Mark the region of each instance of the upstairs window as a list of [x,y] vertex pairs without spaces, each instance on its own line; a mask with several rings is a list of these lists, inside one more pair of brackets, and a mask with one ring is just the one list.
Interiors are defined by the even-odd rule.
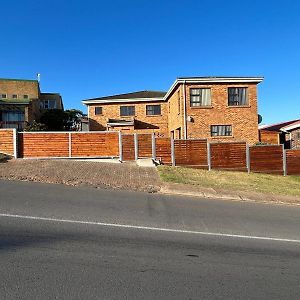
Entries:
[[161,115],[161,105],[147,105],[146,108],[146,115]]
[[7,97],[7,95],[5,94],[1,94],[1,99],[6,99]]
[[41,103],[41,107],[44,109],[56,109],[56,101],[54,100],[45,100]]
[[102,107],[95,107],[95,115],[102,115]]
[[201,88],[195,89],[197,88],[194,88],[190,89],[190,106],[192,107],[211,106],[211,89],[209,88]]
[[23,99],[29,99],[29,96],[27,95],[23,95]]
[[211,128],[211,136],[232,136],[232,126],[230,125],[212,125]]
[[134,116],[135,114],[135,106],[121,106],[120,109],[120,116]]
[[228,88],[228,105],[231,106],[244,106],[248,105],[248,93],[247,88],[243,87],[244,88]]
[[12,97],[13,99],[17,99],[18,97],[18,95],[17,94],[13,94]]

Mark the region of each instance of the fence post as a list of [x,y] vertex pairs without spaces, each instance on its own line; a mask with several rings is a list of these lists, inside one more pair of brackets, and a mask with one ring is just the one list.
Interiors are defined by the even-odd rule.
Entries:
[[211,145],[209,141],[207,141],[207,157],[208,171],[211,171]]
[[171,138],[171,158],[172,166],[175,166],[176,165],[175,158],[175,149],[174,140],[175,139]]
[[287,167],[286,154],[286,150],[284,149],[284,145],[282,145],[283,149],[283,175],[286,176],[287,174]]
[[156,144],[155,133],[152,133],[152,159],[155,160],[156,160]]
[[246,143],[246,164],[248,175],[250,172],[250,148],[248,143]]
[[17,130],[15,127],[13,130],[13,142],[14,156],[15,160],[18,156],[17,149]]
[[71,137],[72,133],[70,131],[69,133],[69,158],[73,157],[72,156],[72,135]]
[[138,134],[136,133],[134,133],[134,146],[135,156],[135,160],[138,160]]
[[119,131],[119,159],[122,163],[123,159],[123,154],[122,139],[122,133],[123,132]]

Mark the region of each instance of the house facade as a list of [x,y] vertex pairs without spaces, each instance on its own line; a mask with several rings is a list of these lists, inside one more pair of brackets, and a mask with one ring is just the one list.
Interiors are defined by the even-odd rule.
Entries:
[[262,81],[263,77],[190,77],[186,78],[178,78],[167,92],[146,91],[82,100],[83,104],[87,104],[90,130],[120,130],[124,133],[155,133],[159,136],[172,137],[178,139],[205,138],[211,141],[246,141],[252,144],[258,143],[257,84]]
[[[261,143],[274,144],[284,144],[286,149],[300,149],[300,119],[286,121],[274,124],[261,126],[259,130],[259,135]],[[275,138],[269,138],[273,136]]]
[[45,110],[54,108],[63,109],[63,104],[61,94],[51,93],[41,93],[38,80],[8,79],[0,79],[0,128],[16,128],[20,130],[24,129],[25,125],[34,121],[39,121],[41,115]]

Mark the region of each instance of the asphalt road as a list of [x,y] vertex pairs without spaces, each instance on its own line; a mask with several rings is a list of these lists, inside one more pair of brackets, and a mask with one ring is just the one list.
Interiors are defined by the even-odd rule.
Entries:
[[85,187],[71,187],[33,183],[0,181],[0,299],[300,299],[300,207],[284,206],[200,199],[151,194],[103,190]]

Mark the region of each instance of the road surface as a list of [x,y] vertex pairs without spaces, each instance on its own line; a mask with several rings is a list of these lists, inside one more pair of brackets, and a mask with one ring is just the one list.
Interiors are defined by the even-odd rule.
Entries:
[[300,207],[200,199],[121,191],[104,190],[87,187],[72,187],[35,183],[0,181],[0,299],[300,299]]

